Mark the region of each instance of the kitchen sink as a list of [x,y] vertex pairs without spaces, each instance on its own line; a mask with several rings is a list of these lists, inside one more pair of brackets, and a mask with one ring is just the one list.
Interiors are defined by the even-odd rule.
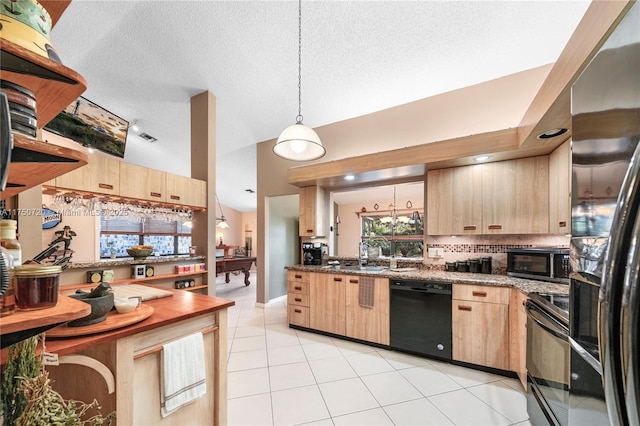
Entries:
[[354,271],[371,272],[380,272],[387,269],[387,267],[381,266],[375,266],[369,265],[365,266],[353,265],[341,265],[339,269],[342,270]]

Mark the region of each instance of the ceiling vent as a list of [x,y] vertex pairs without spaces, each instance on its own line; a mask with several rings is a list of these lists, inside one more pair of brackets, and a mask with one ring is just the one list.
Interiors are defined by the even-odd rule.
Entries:
[[143,132],[139,134],[139,138],[140,137],[151,143],[153,143],[157,141],[158,139],[144,132]]

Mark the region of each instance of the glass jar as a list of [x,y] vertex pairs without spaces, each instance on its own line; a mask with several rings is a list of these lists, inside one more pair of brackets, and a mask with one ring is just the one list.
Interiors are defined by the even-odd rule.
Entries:
[[56,305],[58,300],[59,278],[61,270],[61,266],[47,266],[30,264],[15,267],[13,273],[17,309],[30,310],[48,308]]
[[15,304],[15,292],[14,283],[12,278],[13,270],[13,258],[5,248],[0,246],[0,318],[11,314],[15,311],[16,302]]
[[6,249],[13,258],[14,267],[22,264],[21,257],[21,246],[16,236],[17,226],[17,221],[15,220],[4,219],[0,221],[0,245]]

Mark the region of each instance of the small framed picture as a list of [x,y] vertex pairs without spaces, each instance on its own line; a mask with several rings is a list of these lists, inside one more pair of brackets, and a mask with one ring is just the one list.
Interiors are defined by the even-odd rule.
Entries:
[[143,264],[141,264],[136,265],[132,265],[132,278],[137,279],[142,279],[146,277],[146,266]]

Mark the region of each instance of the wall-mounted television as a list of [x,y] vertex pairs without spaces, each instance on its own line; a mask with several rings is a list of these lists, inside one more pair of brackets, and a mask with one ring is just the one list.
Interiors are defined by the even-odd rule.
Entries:
[[91,147],[112,155],[123,158],[124,155],[129,122],[115,115],[83,97],[79,97],[52,120],[44,126],[44,129],[75,141],[86,147]]

